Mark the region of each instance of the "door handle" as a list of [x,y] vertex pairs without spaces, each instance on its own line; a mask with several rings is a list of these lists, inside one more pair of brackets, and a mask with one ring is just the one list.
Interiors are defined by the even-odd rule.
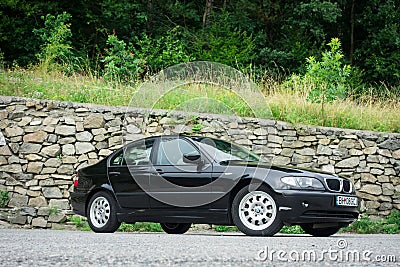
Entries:
[[164,173],[162,169],[156,169],[156,172],[159,174],[163,174]]
[[120,175],[120,172],[109,172],[109,175],[112,176]]

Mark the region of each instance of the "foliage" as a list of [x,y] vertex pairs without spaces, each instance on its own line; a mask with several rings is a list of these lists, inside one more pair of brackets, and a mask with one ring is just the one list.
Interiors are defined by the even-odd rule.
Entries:
[[[366,216],[362,217],[347,227],[341,229],[341,232],[349,232],[363,234],[377,234],[381,233],[390,234],[400,234],[400,210],[394,210],[390,215],[383,219],[377,220],[373,220]],[[164,232],[158,223],[140,222],[132,224],[122,223],[117,231],[122,232]],[[76,226],[78,230],[87,231],[91,231],[86,218],[79,216],[70,216],[67,221],[73,222]],[[303,234],[305,233],[299,225],[293,226],[284,226],[279,233],[290,234]],[[215,225],[215,232],[236,232],[239,230],[234,226],[229,226]]]
[[232,24],[230,15],[226,12],[222,12],[222,14],[216,18],[210,27],[203,29],[194,41],[194,52],[196,60],[219,62],[231,66],[237,67],[241,69],[249,65],[254,57],[254,48],[255,48],[252,35],[247,33],[239,28],[235,28]]
[[363,11],[356,21],[358,27],[365,29],[360,32],[361,41],[355,55],[356,64],[365,72],[365,79],[370,82],[373,81],[386,84],[399,84],[400,78],[400,41],[398,37],[400,34],[400,6],[397,0],[384,1],[380,0],[371,0],[362,4]]
[[0,52],[0,71],[4,69],[5,65],[4,67],[4,53],[2,52]]
[[309,79],[314,86],[310,91],[308,97],[309,100],[316,103],[321,103],[322,124],[323,126],[325,121],[324,106],[325,103],[329,103],[339,98],[345,98],[346,94],[346,87],[348,86],[347,79],[350,74],[350,65],[343,65],[342,60],[344,56],[341,52],[340,49],[341,44],[338,38],[333,38],[329,44],[328,44],[332,50],[323,52],[321,61],[318,61],[312,56],[307,59],[308,64],[305,79]]
[[[43,99],[92,103],[113,106],[129,105],[130,101],[141,84],[130,84],[104,81],[104,79],[91,76],[79,75],[69,76],[61,72],[44,73],[34,69],[17,69],[0,71],[0,95],[20,96]],[[349,97],[345,100],[339,99],[332,104],[324,105],[327,115],[324,126],[387,132],[400,132],[400,112],[397,98],[389,97],[378,99],[372,94],[362,94],[355,98]],[[257,109],[256,114],[272,114],[273,119],[290,122],[296,124],[321,125],[320,105],[307,101],[308,91],[313,85],[299,76],[293,78],[281,84],[282,78],[271,79],[263,81],[259,86],[265,97],[267,104]],[[240,116],[250,117],[255,115],[240,97],[231,91],[211,86],[184,86],[168,92],[156,104],[153,108],[176,110],[194,110],[198,112],[206,112],[220,114],[236,114]],[[147,99],[143,97],[140,107],[148,107],[154,105]],[[145,93],[154,94],[159,92],[151,90]],[[195,98],[199,101],[191,101]]]
[[144,60],[144,64],[147,72],[154,73],[167,67],[182,63],[188,62],[195,59],[194,57],[189,55],[188,50],[188,45],[185,41],[185,32],[183,28],[177,26],[172,29],[167,31],[165,35],[160,36],[156,39],[150,38],[147,34],[143,34],[141,39],[137,39],[134,50],[138,57]]
[[116,35],[110,35],[107,40],[107,44],[109,45],[109,49],[106,50],[106,55],[103,61],[104,63],[104,78],[108,80],[115,81],[133,81],[139,77],[139,75],[143,70],[141,66],[143,64],[142,60],[134,55],[131,51],[127,50],[126,44],[123,40],[119,40]]
[[267,49],[262,51],[263,55],[272,60],[278,65],[292,72],[303,73],[306,71],[303,63],[304,59],[311,55],[320,53],[329,37],[336,34],[331,30],[337,23],[342,11],[336,3],[329,1],[309,0],[311,1],[303,1],[287,3],[284,7],[280,28],[281,33],[284,38],[278,39],[277,43],[267,44]]
[[5,191],[0,191],[0,208],[3,208],[7,206],[7,203],[9,199],[9,194],[8,190],[3,190]]
[[200,133],[202,126],[202,124],[198,123],[197,123],[193,125],[192,128],[192,133],[195,134]]
[[338,3],[327,1],[313,0],[308,1],[301,1],[296,8],[293,8],[294,11],[292,15],[288,17],[288,24],[284,26],[289,28],[284,30],[296,31],[296,28],[298,33],[303,36],[302,40],[304,40],[304,37],[313,41],[318,44],[322,44],[327,38],[329,28],[327,26],[332,24],[337,23],[338,19],[341,15],[341,10],[338,5]]
[[187,53],[187,44],[179,37],[183,34],[179,27],[175,27],[164,35],[154,40],[144,33],[140,39],[138,38],[135,39],[135,45],[131,44],[127,45],[124,40],[120,40],[114,35],[110,35],[107,40],[106,56],[102,61],[104,64],[104,77],[108,80],[120,81],[124,82],[131,81],[135,81],[143,77],[147,73],[153,73],[169,66],[190,61],[192,59]]
[[218,232],[237,232],[239,231],[237,227],[235,226],[230,226],[220,225],[216,225],[215,227],[215,231]]
[[119,227],[117,231],[122,232],[163,232],[163,231],[159,223],[145,222],[137,222],[133,224],[122,223],[120,227]]
[[55,215],[59,214],[59,210],[57,206],[52,206],[50,207],[46,210],[46,213],[49,215]]
[[281,230],[280,229],[280,233],[289,234],[305,234],[304,230],[298,225],[293,225],[295,226],[283,226]]
[[400,210],[393,210],[390,215],[383,219],[375,220],[371,220],[368,216],[363,216],[359,219],[347,227],[342,229],[343,232],[353,232],[363,234],[377,234],[381,233],[392,234],[400,234]]
[[83,59],[90,68],[90,72],[98,75],[104,71],[104,51],[111,46],[106,42],[111,34],[117,36],[126,43],[125,51],[131,51],[144,65],[139,64],[145,73],[153,73],[170,65],[196,59],[217,61],[243,69],[267,70],[288,76],[294,73],[302,75],[307,71],[303,61],[307,56],[320,54],[332,37],[338,36],[343,44],[344,59],[360,70],[362,79],[366,85],[358,88],[363,94],[370,89],[370,85],[382,85],[374,93],[383,90],[398,94],[398,88],[400,84],[399,61],[400,7],[396,0],[345,1],[311,0],[281,1],[259,1],[240,0],[234,1],[213,1],[207,23],[203,25],[203,18],[206,8],[205,1],[190,1],[176,0],[154,1],[107,0],[91,1],[76,0],[73,5],[68,1],[18,0],[0,1],[0,53],[4,53],[4,62],[7,67],[18,65],[25,67],[36,63],[38,54],[42,63],[55,63],[71,74],[83,71],[81,66]]
[[39,36],[42,42],[38,56],[41,63],[46,70],[54,65],[65,64],[69,59],[71,55],[71,43],[70,38],[72,35],[70,28],[71,24],[67,23],[71,19],[71,15],[65,12],[62,13],[56,16],[56,17],[50,14],[46,14],[44,28],[36,29],[33,30],[34,33]]
[[91,230],[88,223],[86,218],[81,216],[74,216],[76,215],[68,217],[68,221],[74,223],[78,230],[85,231],[91,231]]

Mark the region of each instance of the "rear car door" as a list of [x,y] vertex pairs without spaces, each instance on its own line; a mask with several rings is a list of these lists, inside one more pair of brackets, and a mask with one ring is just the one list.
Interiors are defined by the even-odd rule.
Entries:
[[118,201],[121,207],[126,208],[132,208],[136,209],[149,208],[149,198],[146,192],[149,185],[149,178],[152,168],[151,161],[153,146],[156,139],[151,138],[134,142],[123,148],[110,158],[108,170],[108,175]]

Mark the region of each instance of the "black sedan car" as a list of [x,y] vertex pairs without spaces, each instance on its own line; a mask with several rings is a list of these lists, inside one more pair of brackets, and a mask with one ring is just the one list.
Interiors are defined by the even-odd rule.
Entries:
[[240,231],[248,235],[261,236],[271,236],[279,232],[283,225],[300,225],[306,233],[316,236],[330,236],[357,219],[359,200],[350,181],[332,174],[290,167],[274,166],[242,147],[222,140],[195,136],[159,136],[138,140],[124,146],[96,164],[79,170],[74,181],[74,192],[70,194],[74,213],[87,217],[91,229],[96,232],[115,232],[122,222],[130,223],[141,222],[159,222],[166,233],[181,234],[187,231],[193,223],[199,223],[225,225],[236,225]]

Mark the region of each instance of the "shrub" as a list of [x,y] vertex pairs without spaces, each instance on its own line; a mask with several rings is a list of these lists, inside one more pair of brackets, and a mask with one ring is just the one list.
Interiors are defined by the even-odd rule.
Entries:
[[222,14],[216,17],[211,26],[202,30],[199,34],[194,42],[194,51],[196,59],[199,60],[217,62],[241,69],[246,68],[249,66],[254,58],[254,54],[255,44],[252,35],[245,32],[238,28],[235,28],[232,24],[231,18],[227,12],[223,12]]
[[345,98],[347,89],[347,79],[350,75],[350,71],[351,69],[349,65],[343,65],[342,61],[344,56],[340,49],[341,44],[338,38],[333,38],[328,45],[331,49],[322,53],[322,57],[321,61],[318,61],[312,56],[307,59],[308,66],[304,79],[309,79],[313,85],[313,88],[309,91],[308,100],[317,103],[321,103],[321,107],[322,125],[324,126],[325,119],[324,108],[324,103],[329,103],[339,98]]
[[105,63],[104,70],[104,77],[106,80],[121,81],[127,82],[128,81],[137,79],[139,75],[143,70],[141,66],[143,62],[130,51],[127,49],[127,45],[123,40],[119,40],[117,36],[113,35],[109,35],[107,40],[107,44],[109,48],[106,51],[106,55],[103,61]]
[[188,62],[195,59],[189,55],[186,41],[187,37],[184,29],[178,26],[168,31],[167,31],[165,35],[160,36],[157,38],[150,38],[147,34],[143,34],[141,38],[136,40],[134,51],[137,56],[143,60],[146,67],[145,71],[147,72],[154,73],[167,67],[182,63]]
[[45,20],[44,27],[39,29],[34,29],[33,32],[41,38],[42,44],[40,47],[40,51],[37,56],[41,63],[43,68],[47,71],[51,66],[58,65],[68,64],[67,63],[72,54],[71,51],[71,41],[69,40],[72,35],[70,28],[70,24],[66,23],[71,19],[71,15],[65,12],[56,16],[49,14],[41,18]]

